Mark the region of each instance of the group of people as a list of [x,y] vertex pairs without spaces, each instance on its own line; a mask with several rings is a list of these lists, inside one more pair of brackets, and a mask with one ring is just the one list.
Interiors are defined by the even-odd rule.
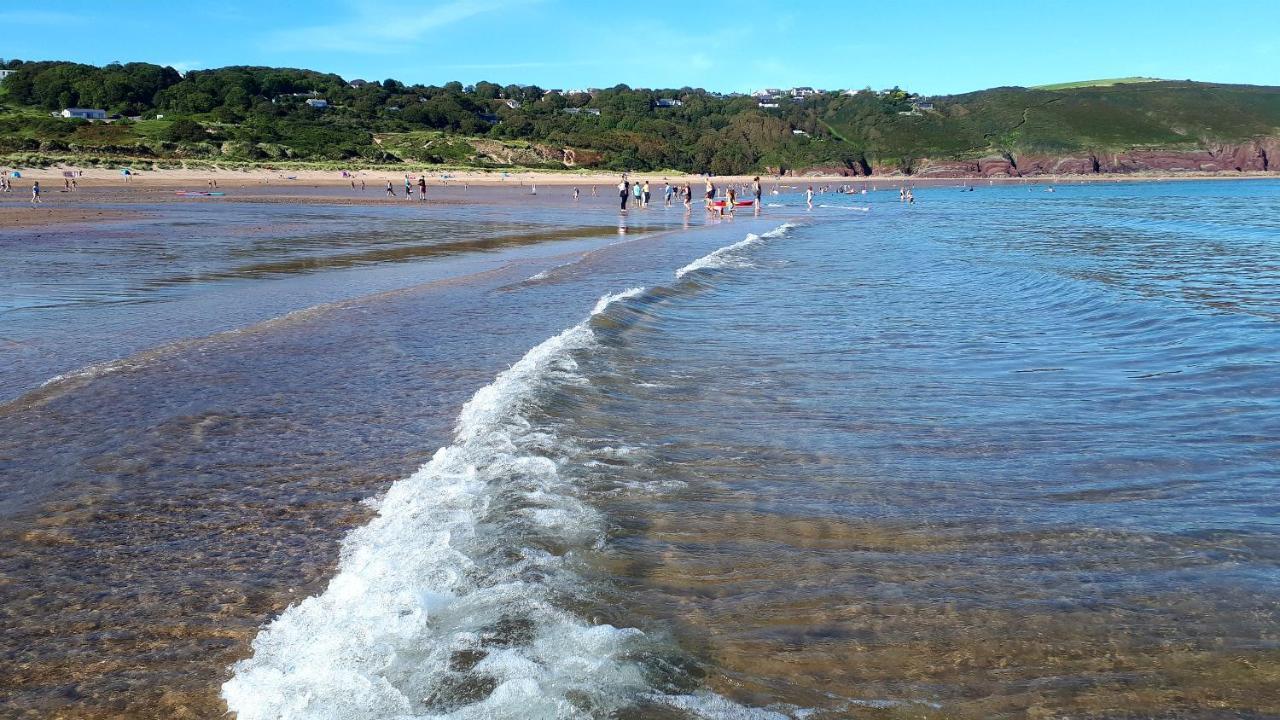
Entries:
[[[629,200],[633,199],[637,208],[648,208],[652,198],[651,184],[648,180],[637,180],[633,184],[625,173],[617,186],[620,202],[620,211],[627,212]],[[681,186],[674,186],[664,180],[663,197],[664,207],[671,207],[678,198],[683,204],[686,210],[692,209],[692,190],[688,182]]]
[[[15,172],[4,171],[0,173],[0,193],[12,193],[14,189],[12,178],[20,176]],[[30,201],[31,205],[44,203],[41,196],[42,192],[39,181],[33,181],[31,188],[31,197]],[[68,191],[75,189],[75,182],[73,178],[69,178],[64,181],[65,187]]]
[[[414,192],[415,184],[411,176],[407,175],[404,178],[404,200],[411,200]],[[425,175],[420,175],[416,181],[416,185],[419,192],[419,199],[424,202],[427,200],[427,187]],[[386,181],[385,190],[388,196],[392,197],[396,197],[396,192],[392,181]],[[363,179],[361,181],[361,190],[365,187]],[[351,183],[353,190],[355,187],[355,182],[353,179]]]
[[[633,183],[625,173],[617,185],[621,212],[627,212],[629,201],[633,200],[637,208],[648,208],[651,200],[651,188],[649,180],[638,180]],[[719,214],[732,213],[738,202],[738,189],[732,186],[727,187],[725,201],[717,201],[717,189],[711,177],[707,176],[705,180],[704,205],[708,211],[718,210]],[[663,197],[664,207],[671,207],[677,200],[683,204],[687,212],[692,209],[692,186],[687,182],[681,185],[673,186],[664,179]],[[755,208],[760,209],[762,200],[762,186],[759,176],[752,179],[750,190]],[[574,199],[579,198],[578,189],[574,188]]]

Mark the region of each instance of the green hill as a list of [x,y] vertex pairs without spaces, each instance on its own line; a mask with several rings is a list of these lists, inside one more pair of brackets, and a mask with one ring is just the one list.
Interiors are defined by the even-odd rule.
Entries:
[[1160,82],[1159,78],[1137,77],[1103,79],[1062,83],[1034,86],[1033,89],[1044,90],[1065,90],[1092,87],[1108,87],[1123,84],[1127,84],[1151,82]]
[[[0,162],[9,164],[74,163],[310,163],[336,166],[394,164],[488,167],[588,167],[608,169],[709,171],[717,174],[817,170],[855,174],[907,172],[989,173],[1124,171],[1155,169],[1266,170],[1280,149],[1280,88],[1125,78],[1025,88],[1005,87],[946,97],[922,98],[902,90],[819,95],[796,103],[785,97],[774,107],[763,107],[753,98],[692,89],[635,89],[623,85],[569,96],[531,86],[449,83],[443,86],[406,85],[395,80],[349,82],[337,75],[287,68],[231,67],[180,74],[170,68],[136,62],[98,67],[74,63],[9,61],[4,68],[16,71],[0,83]],[[62,108],[99,107],[118,116],[110,123],[52,117]],[[1008,167],[985,161],[1005,157]]]

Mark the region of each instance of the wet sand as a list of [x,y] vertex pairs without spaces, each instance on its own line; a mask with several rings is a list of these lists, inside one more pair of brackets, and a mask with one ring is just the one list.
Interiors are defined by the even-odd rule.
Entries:
[[[406,167],[353,170],[347,178],[338,171],[251,169],[167,169],[140,171],[126,183],[116,170],[55,168],[23,169],[12,194],[0,195],[0,230],[44,225],[100,222],[126,218],[121,209],[103,210],[99,204],[252,202],[347,205],[404,202],[403,184],[407,175],[415,181],[413,200],[418,201],[416,178],[426,176],[429,204],[485,203],[483,192],[494,190],[507,194],[527,194],[539,185],[547,188],[544,193],[567,193],[577,186],[586,200],[594,187],[600,198],[615,199],[620,173],[588,171],[577,172],[448,170]],[[761,176],[765,190],[800,191],[809,186],[835,188],[847,185],[857,189],[891,191],[905,185],[923,188],[999,187],[1008,185],[1053,186],[1112,183],[1266,179],[1274,179],[1274,174],[1244,173],[1227,175],[1190,173],[1170,175],[1136,174],[1013,178],[932,178],[909,176],[848,177],[844,176]],[[631,173],[632,180],[650,180],[656,201],[665,181],[677,186],[687,183],[693,188],[695,200],[700,198],[706,176],[656,171]],[[754,176],[719,176],[712,179],[718,188],[750,185]],[[42,182],[44,203],[32,213],[29,201],[30,184],[35,180]],[[64,192],[62,172],[80,172],[77,191]],[[224,192],[218,197],[181,196],[177,192]],[[389,198],[384,189],[389,180],[397,195]]]
[[[295,294],[313,286],[350,285],[356,297],[246,326],[148,349],[98,371],[69,376],[0,406],[0,688],[0,715],[33,718],[222,717],[226,709],[217,692],[232,663],[245,657],[260,625],[292,603],[323,590],[337,561],[338,540],[371,517],[366,501],[419,466],[447,441],[462,402],[531,346],[571,324],[624,274],[672,260],[653,252],[667,242],[656,230],[679,226],[681,212],[638,214],[620,227],[610,198],[573,206],[564,197],[530,200],[516,191],[449,188],[451,206],[353,201],[328,188],[295,209],[258,194],[269,205],[183,201],[142,185],[83,189],[81,196],[124,211],[110,229],[92,224],[89,243],[49,244],[30,228],[14,229],[9,250],[33,257],[85,261],[85,283],[104,274],[128,279],[105,294],[74,295],[67,306],[13,311],[52,315],[47,333],[67,332],[59,316],[102,302],[102,319],[178,306],[190,292],[222,291],[236,305]],[[56,261],[42,283],[78,282],[64,261]],[[601,262],[594,249],[632,247],[626,261]],[[166,334],[199,326],[143,313],[139,322],[177,325]],[[41,359],[53,351],[24,344],[0,350]],[[567,288],[558,286],[587,257],[596,264]],[[452,276],[431,279],[448,262]]]

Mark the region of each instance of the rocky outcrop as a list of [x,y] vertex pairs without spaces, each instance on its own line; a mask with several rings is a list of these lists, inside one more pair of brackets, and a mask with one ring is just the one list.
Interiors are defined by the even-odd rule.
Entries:
[[955,161],[938,161],[926,160],[918,164],[913,175],[924,178],[964,178],[975,177],[980,174],[980,166],[978,162]]
[[1051,157],[1042,155],[1018,155],[1016,159],[1020,176],[1055,175],[1086,175],[1098,172],[1097,161],[1096,157],[1092,155]]
[[[1072,175],[1158,173],[1162,174],[1195,173],[1231,174],[1238,173],[1280,172],[1280,138],[1264,137],[1241,143],[1223,143],[1185,150],[1162,150],[1137,148],[1129,150],[1055,156],[1046,154],[990,155],[974,160],[951,160],[921,159],[905,167],[896,163],[876,164],[867,168],[867,174],[875,176],[893,176],[910,175],[923,178],[989,178],[1032,177],[1046,175]],[[858,175],[843,168],[816,167],[799,170],[795,174]]]
[[1017,177],[1018,171],[1011,158],[1004,156],[988,156],[977,161],[978,172],[981,177],[988,178]]

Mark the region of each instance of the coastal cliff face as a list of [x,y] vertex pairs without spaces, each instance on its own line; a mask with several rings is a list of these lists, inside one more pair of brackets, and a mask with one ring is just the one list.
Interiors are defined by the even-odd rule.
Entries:
[[946,160],[920,159],[907,166],[894,162],[871,165],[869,173],[860,172],[861,168],[809,168],[800,174],[837,174],[849,176],[876,175],[910,175],[925,178],[999,178],[1056,175],[1128,174],[1135,173],[1199,173],[1280,172],[1280,138],[1264,137],[1237,144],[1218,144],[1192,150],[1159,150],[1143,149],[1063,155],[1026,154],[1014,153],[987,156],[973,160]]

